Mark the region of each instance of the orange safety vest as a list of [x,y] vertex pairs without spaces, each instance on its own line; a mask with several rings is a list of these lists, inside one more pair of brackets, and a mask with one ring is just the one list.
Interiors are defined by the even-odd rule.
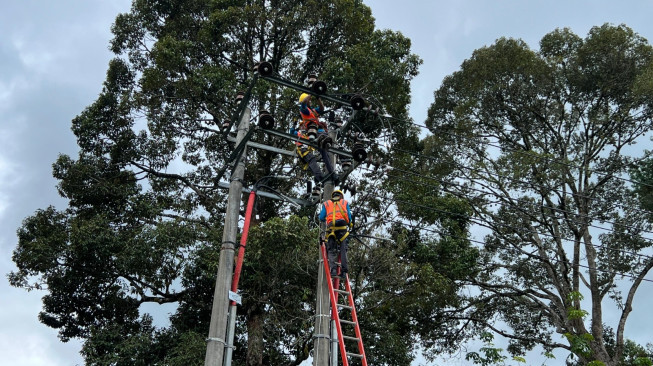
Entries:
[[318,125],[318,127],[326,130],[327,128],[326,123],[324,123],[320,121],[317,113],[313,109],[309,107],[308,110],[309,110],[309,114],[303,114],[300,110],[300,114],[302,118],[302,122],[300,126],[301,129],[306,130],[308,126],[310,123],[314,123]]
[[344,220],[349,224],[349,217],[347,213],[347,201],[344,199],[340,199],[339,201],[335,202],[331,200],[326,201],[324,204],[326,212],[326,219],[327,227],[332,225],[338,220]]

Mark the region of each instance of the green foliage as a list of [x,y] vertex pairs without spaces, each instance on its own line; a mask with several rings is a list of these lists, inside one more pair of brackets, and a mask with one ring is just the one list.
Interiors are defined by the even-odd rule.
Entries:
[[524,357],[518,356],[513,356],[513,358],[512,359],[517,362],[522,363],[526,363],[526,359]]
[[571,320],[580,319],[584,319],[590,313],[585,310],[569,309],[568,312],[568,318]]
[[[317,274],[315,260],[318,256],[317,229],[308,230],[308,221],[306,217],[291,216],[287,219],[273,218],[251,229],[248,239],[246,259],[243,266],[243,275],[241,283],[243,303],[238,309],[239,319],[247,325],[247,332],[239,332],[240,341],[247,344],[247,348],[255,348],[257,340],[247,336],[256,330],[262,331],[262,341],[265,345],[263,357],[273,364],[290,364],[292,359],[301,360],[307,357],[306,351],[312,344],[312,322],[314,313],[315,299],[314,287]],[[245,363],[244,352],[236,352],[235,359]],[[255,313],[257,322],[251,321]]]
[[565,333],[564,335],[570,343],[571,351],[575,354],[586,358],[592,356],[592,350],[590,344],[594,339],[592,335],[588,333],[577,335],[569,333]]
[[[633,192],[637,196],[638,201],[642,208],[650,212],[653,211],[653,167],[653,159],[649,150],[646,152],[646,158],[640,161],[630,169],[630,174],[635,182]],[[649,216],[648,221],[653,221],[653,217]]]
[[475,364],[486,366],[493,365],[504,365],[507,358],[503,353],[503,349],[494,347],[494,345],[492,342],[494,338],[492,334],[488,332],[482,332],[480,335],[480,339],[484,342],[484,346],[479,349],[481,353],[475,352],[470,352],[465,355],[466,360],[471,361]]
[[567,295],[567,299],[569,302],[573,302],[580,301],[584,299],[584,297],[581,292],[577,291],[572,291]]
[[[100,95],[71,122],[80,150],[78,157],[60,156],[52,167],[58,190],[70,203],[65,210],[44,209],[27,218],[19,230],[19,241],[12,257],[18,270],[8,275],[13,286],[46,291],[40,321],[59,331],[60,339],[81,338],[84,342],[84,355],[88,364],[156,364],[195,364],[204,352],[203,335],[207,333],[227,195],[217,187],[233,146],[223,137],[222,122],[235,116],[233,97],[251,83],[253,64],[267,59],[282,77],[301,84],[311,72],[327,82],[331,93],[362,93],[375,106],[396,117],[405,118],[410,97],[410,82],[422,60],[410,52],[410,40],[397,32],[375,29],[370,9],[357,0],[311,1],[134,0],[129,12],[118,15],[112,27],[111,49],[113,53]],[[234,356],[238,364],[297,364],[309,356],[312,340],[317,248],[315,226],[290,214],[295,210],[284,202],[261,199],[258,207],[259,227],[252,229],[241,285],[245,301],[238,314],[238,350]],[[286,130],[297,117],[297,92],[259,79],[253,90],[249,106],[254,112],[264,107],[276,116],[280,130]],[[248,186],[263,176],[285,174],[288,159],[272,153],[249,149],[244,186]],[[392,131],[392,141],[406,141],[416,136],[408,120],[393,122],[391,127],[370,115],[361,114],[352,126],[372,139]],[[397,349],[370,341],[370,358],[377,353],[391,365],[409,364],[411,347],[403,341]],[[169,328],[153,328],[141,305],[148,303],[175,304]],[[293,171],[291,180],[270,183],[284,193],[302,189],[304,176]],[[372,340],[393,326],[382,312],[370,324]],[[426,297],[439,285],[430,280],[433,270],[417,268],[425,283],[415,287]],[[293,144],[285,139],[267,139],[264,134],[253,134],[254,140],[287,150]],[[360,208],[372,213],[381,208],[377,201],[362,201]],[[389,158],[380,151],[374,151],[381,160]],[[411,327],[400,331],[416,333]]]
[[[492,45],[478,49],[462,64],[460,69],[444,79],[429,110],[426,124],[433,134],[424,140],[433,146],[416,145],[416,151],[423,151],[431,187],[429,207],[437,207],[436,201],[447,194],[463,201],[466,210],[450,211],[463,228],[466,220],[488,231],[479,250],[477,272],[467,282],[478,293],[464,300],[457,309],[469,328],[483,329],[500,320],[509,340],[508,353],[519,356],[539,345],[547,352],[557,348],[571,349],[584,363],[593,360],[613,365],[623,360],[625,328],[613,335],[614,352],[610,353],[602,336],[602,308],[609,299],[628,316],[633,300],[622,296],[618,273],[644,276],[649,270],[647,261],[641,261],[638,254],[648,250],[652,244],[641,235],[650,229],[651,221],[643,209],[649,193],[645,187],[650,171],[647,159],[640,161],[630,154],[633,145],[644,141],[653,129],[653,90],[650,77],[653,60],[653,49],[645,39],[626,26],[606,24],[592,28],[584,39],[566,29],[558,29],[542,37],[539,51],[530,49],[522,40],[501,38]],[[422,214],[420,209],[405,210],[409,218],[436,224],[443,214],[438,208]],[[611,226],[611,232],[594,237],[589,229],[598,223]],[[590,287],[587,310],[581,309],[581,285]],[[633,192],[624,182],[628,172],[638,179]],[[420,189],[397,183],[397,194]],[[397,159],[396,166],[409,166],[409,159]],[[566,334],[566,344],[557,342],[556,334]]]
[[409,365],[412,359],[411,351],[417,343],[428,352],[424,356],[431,358],[455,348],[467,336],[456,331],[455,324],[459,321],[447,312],[448,307],[457,305],[460,288],[457,281],[468,276],[474,267],[476,250],[463,240],[437,240],[424,236],[417,230],[412,231],[396,226],[393,230],[393,240],[365,246],[352,244],[350,248],[352,271],[355,275],[354,287],[357,300],[357,309],[363,332],[365,347],[375,354],[375,361],[386,365]]

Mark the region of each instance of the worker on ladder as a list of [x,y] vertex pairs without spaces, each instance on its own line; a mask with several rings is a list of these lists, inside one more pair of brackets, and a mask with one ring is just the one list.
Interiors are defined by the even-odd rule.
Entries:
[[[336,185],[338,182],[338,177],[334,170],[326,149],[330,147],[332,143],[332,139],[328,136],[328,128],[325,122],[320,121],[319,117],[324,111],[324,104],[318,96],[317,101],[318,107],[312,108],[312,102],[313,96],[304,92],[299,99],[301,120],[299,128],[291,128],[290,133],[299,137],[299,139],[296,143],[297,147],[296,152],[298,156],[304,163],[304,169],[309,168],[314,176],[316,183],[321,183],[329,177]],[[318,151],[321,156],[327,170],[328,174],[324,174],[317,164],[317,157]],[[318,146],[317,153],[313,147],[301,142],[302,139],[315,141]]]
[[336,262],[339,253],[340,255],[340,277],[344,278],[348,271],[347,254],[347,249],[349,230],[352,224],[351,213],[348,202],[344,198],[342,191],[338,190],[334,190],[330,199],[323,203],[319,218],[321,222],[326,222],[326,234],[328,258],[331,277],[338,276]]

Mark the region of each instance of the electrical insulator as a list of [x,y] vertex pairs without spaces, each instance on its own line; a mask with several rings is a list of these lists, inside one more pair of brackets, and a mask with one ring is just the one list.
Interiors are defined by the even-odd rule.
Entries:
[[245,94],[243,91],[238,91],[236,96],[234,100],[235,104],[238,105],[243,101]]
[[309,88],[312,87],[313,84],[316,80],[317,82],[317,75],[315,74],[309,74],[307,80],[307,84]]
[[309,140],[315,140],[317,137],[318,132],[318,128],[317,124],[313,123],[309,123],[306,128],[306,135],[308,136]]
[[351,105],[352,109],[356,110],[360,110],[364,108],[366,103],[363,97],[359,95],[353,95],[350,100]]
[[271,76],[274,70],[272,64],[269,62],[265,61],[260,63],[255,66],[257,72],[262,76]]
[[345,172],[349,172],[352,168],[352,160],[347,158],[345,158],[341,160],[341,166],[343,171]]
[[364,161],[367,157],[367,152],[364,145],[361,141],[358,141],[354,143],[352,151],[352,155],[354,160],[360,163]]
[[317,94],[320,95],[325,94],[327,90],[327,86],[325,82],[324,81],[316,80],[316,81],[312,83],[311,90]]
[[273,116],[269,114],[269,112],[265,110],[261,110],[259,114],[259,118],[258,123],[259,127],[263,128],[264,129],[270,129],[274,127],[275,121]]
[[321,193],[320,187],[316,186],[312,189],[311,196],[312,200],[317,201],[319,200]]
[[223,130],[229,130],[231,126],[231,121],[230,119],[226,119],[222,122],[222,126]]

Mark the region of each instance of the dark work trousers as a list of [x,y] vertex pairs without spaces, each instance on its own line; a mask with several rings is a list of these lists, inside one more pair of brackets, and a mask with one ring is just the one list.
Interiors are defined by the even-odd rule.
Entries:
[[311,171],[314,176],[314,179],[316,183],[320,182],[325,178],[317,162],[317,158],[315,149],[306,154],[309,148],[305,145],[299,148],[302,154],[305,154],[304,157],[299,156],[301,160],[308,165],[308,167]]
[[[347,229],[335,231],[335,237],[331,235],[328,239],[327,246],[329,266],[331,272],[331,276],[335,276],[337,273],[337,268],[336,263],[338,255],[340,253],[341,273],[348,273],[347,248],[348,250],[348,238],[346,238],[341,244],[339,240],[347,233]],[[348,226],[347,222],[344,220],[337,220],[335,226]],[[335,240],[337,236],[338,240]]]
[[[331,163],[330,158],[327,151],[324,149],[319,148],[321,149],[318,149],[322,157],[322,159],[324,163],[328,173],[330,174],[334,172],[333,167]],[[329,135],[323,132],[318,134],[320,135],[324,135],[326,138]]]
[[[309,154],[305,154],[309,148],[305,146],[299,147],[299,149],[303,155],[305,153],[304,157],[299,156],[303,162],[307,164],[313,175],[316,183],[320,183],[326,178],[325,175],[320,168],[317,161],[317,150],[312,150]],[[326,168],[328,173],[333,173],[333,168],[330,161],[328,154],[325,150],[318,149]]]

